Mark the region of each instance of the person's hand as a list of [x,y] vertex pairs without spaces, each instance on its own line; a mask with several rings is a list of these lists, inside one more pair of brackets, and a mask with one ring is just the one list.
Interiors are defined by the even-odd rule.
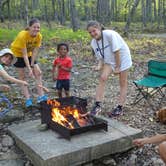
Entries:
[[57,77],[53,77],[53,81],[56,81],[57,79]]
[[97,71],[99,71],[103,68],[100,66],[94,66],[93,65],[92,70]]
[[141,147],[143,146],[147,143],[147,139],[149,138],[139,138],[141,139],[137,139],[133,140],[133,144],[139,147]]
[[39,84],[38,87],[42,88],[44,91],[48,93],[49,91],[50,93],[50,90],[44,86]]
[[119,74],[120,72],[120,68],[119,67],[115,67],[114,74]]
[[0,91],[9,91],[11,89],[10,86],[6,85],[0,85]]
[[26,86],[28,86],[28,83],[26,81],[22,81],[22,84]]
[[34,79],[35,78],[33,72],[31,68],[29,71],[29,76]]
[[62,66],[59,62],[57,65],[58,68],[61,68]]

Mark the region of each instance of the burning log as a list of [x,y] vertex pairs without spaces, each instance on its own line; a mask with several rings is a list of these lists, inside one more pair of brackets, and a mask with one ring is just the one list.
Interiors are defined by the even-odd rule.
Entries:
[[48,99],[47,104],[51,105],[52,109],[52,114],[51,112],[52,118],[52,120],[68,128],[79,128],[85,126],[92,125],[96,124],[95,123],[93,119],[89,113],[82,113],[83,111],[82,109],[81,111],[77,109],[76,105],[73,105],[73,107],[69,106],[63,106],[56,100],[49,100]]
[[74,115],[69,114],[66,116],[66,120],[67,119],[69,123],[72,123],[70,124],[74,127],[72,128],[79,128],[80,126],[76,119],[72,116]]

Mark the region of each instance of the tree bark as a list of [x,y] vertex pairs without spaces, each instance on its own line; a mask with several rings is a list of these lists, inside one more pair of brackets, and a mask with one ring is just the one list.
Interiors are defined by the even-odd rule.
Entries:
[[79,29],[78,20],[77,12],[75,6],[75,1],[74,0],[70,0],[70,7],[71,21],[73,31],[77,31]]
[[124,34],[127,35],[128,35],[129,28],[131,21],[131,19],[133,16],[140,1],[141,0],[134,0],[134,3],[129,14],[128,15],[127,21],[125,27]]
[[145,3],[144,2],[146,1],[142,0],[141,4],[142,6],[142,22],[143,28],[146,27],[146,12]]
[[48,17],[47,6],[46,0],[44,0],[44,4],[45,16],[45,20],[47,23],[49,28],[51,29],[51,26],[50,21]]
[[97,20],[103,24],[110,22],[110,1],[108,0],[98,0],[97,3]]

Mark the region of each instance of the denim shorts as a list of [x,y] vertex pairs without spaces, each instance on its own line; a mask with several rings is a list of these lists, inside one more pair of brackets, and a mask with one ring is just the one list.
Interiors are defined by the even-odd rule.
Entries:
[[56,88],[57,90],[61,90],[64,89],[65,91],[69,91],[70,87],[70,80],[68,79],[66,80],[57,80],[56,84]]
[[[25,59],[21,57],[17,57],[16,63],[13,65],[18,68],[22,68],[26,67],[26,65],[24,60]],[[28,57],[29,62],[31,65],[31,57]],[[34,64],[37,64],[37,61],[35,61]]]

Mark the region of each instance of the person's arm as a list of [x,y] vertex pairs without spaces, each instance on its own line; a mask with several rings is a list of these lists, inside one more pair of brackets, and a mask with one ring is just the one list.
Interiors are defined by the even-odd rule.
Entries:
[[68,72],[71,72],[72,66],[72,60],[70,58],[70,61],[69,59],[66,65],[66,66],[61,65],[60,63],[56,65],[59,67],[59,68]]
[[71,71],[71,67],[65,67],[61,65],[58,66],[58,67],[66,71],[70,72]]
[[120,51],[119,50],[114,53],[115,55],[115,60],[116,64],[114,73],[117,74],[121,73],[120,72]]
[[[57,79],[57,66],[53,64],[52,74],[52,78],[55,82]],[[56,76],[55,77],[55,75],[56,75]]]
[[17,79],[11,76],[4,70],[0,70],[0,75],[5,79],[11,82],[13,82],[17,84],[20,84],[27,85],[29,84],[25,81]]
[[9,91],[11,89],[10,86],[3,84],[1,84],[0,87],[0,91]]
[[35,77],[33,76],[33,72],[28,59],[27,49],[26,48],[22,49],[22,50],[24,61],[25,62],[27,69],[28,67],[29,73],[30,78],[31,77]]
[[142,138],[133,140],[133,144],[137,145],[138,146],[142,146],[146,144],[156,144],[160,143],[164,141],[166,141],[166,134],[157,134],[159,135],[154,135],[156,136]]
[[32,57],[30,66],[33,67],[34,65],[34,63],[36,59],[37,53],[38,55],[39,48],[37,47],[33,50],[32,55]]

